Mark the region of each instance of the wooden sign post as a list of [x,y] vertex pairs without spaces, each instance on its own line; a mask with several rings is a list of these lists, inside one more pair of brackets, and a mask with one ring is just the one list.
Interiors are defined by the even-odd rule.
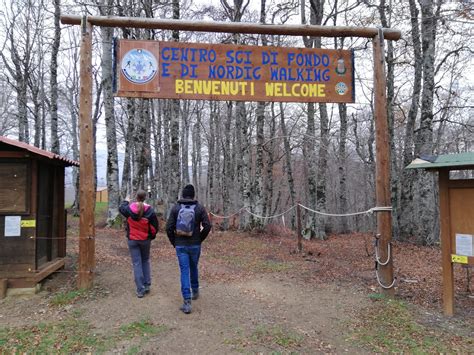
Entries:
[[93,146],[94,142],[92,126],[92,25],[87,21],[87,17],[84,16],[81,23],[82,37],[80,52],[80,109],[79,114],[80,136],[80,220],[79,243],[79,257],[78,288],[83,288],[88,289],[92,287],[95,264],[95,223],[94,212],[95,208],[94,193],[94,183],[95,171],[93,155]]
[[[374,75],[374,115],[376,131],[376,201],[377,207],[386,207],[391,206],[390,181],[390,149],[388,124],[385,65],[384,43],[383,32],[380,30],[377,36],[373,37]],[[393,256],[389,251],[392,235],[391,210],[376,213],[377,220],[378,254],[382,263],[377,265],[382,285],[382,292],[390,296],[394,296],[393,281]],[[387,265],[382,265],[387,261]]]

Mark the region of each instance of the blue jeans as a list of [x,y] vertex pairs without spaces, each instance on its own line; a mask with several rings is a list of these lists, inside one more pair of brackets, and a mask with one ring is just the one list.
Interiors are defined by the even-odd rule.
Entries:
[[190,300],[192,296],[191,289],[195,291],[199,290],[199,283],[198,264],[200,256],[201,250],[201,245],[193,245],[191,246],[176,246],[176,253],[178,260],[180,269],[181,279],[181,289],[182,295],[184,300]]
[[134,278],[136,286],[137,293],[142,294],[145,292],[145,285],[151,285],[150,260],[150,250],[151,240],[128,240],[128,246],[129,248],[133,266]]

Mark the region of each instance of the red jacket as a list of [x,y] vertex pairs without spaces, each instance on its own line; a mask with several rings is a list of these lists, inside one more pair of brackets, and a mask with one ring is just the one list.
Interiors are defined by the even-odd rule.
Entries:
[[131,240],[141,240],[154,239],[159,228],[157,216],[153,208],[144,202],[144,210],[141,219],[138,215],[139,210],[138,203],[134,202],[129,205],[129,201],[125,201],[119,206],[119,210],[122,215],[127,218],[127,238]]

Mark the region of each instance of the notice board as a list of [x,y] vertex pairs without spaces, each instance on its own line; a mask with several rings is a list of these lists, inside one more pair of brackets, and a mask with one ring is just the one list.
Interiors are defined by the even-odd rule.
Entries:
[[215,44],[133,40],[120,40],[117,45],[115,59],[116,85],[115,92],[117,96],[130,97],[184,99],[285,102],[320,102],[349,103],[355,101],[354,82],[354,60],[353,51],[342,50]]
[[453,261],[457,263],[466,264],[474,264],[474,188],[449,188],[449,198],[450,230],[450,235],[451,249],[453,256]]

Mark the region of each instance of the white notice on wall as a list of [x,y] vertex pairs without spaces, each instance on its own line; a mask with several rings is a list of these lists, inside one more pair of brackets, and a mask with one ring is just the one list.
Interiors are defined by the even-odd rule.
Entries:
[[456,255],[473,256],[474,256],[473,251],[473,246],[474,240],[473,235],[465,234],[456,234],[455,244],[456,254]]
[[7,237],[21,236],[21,216],[5,216],[5,225],[4,236]]

